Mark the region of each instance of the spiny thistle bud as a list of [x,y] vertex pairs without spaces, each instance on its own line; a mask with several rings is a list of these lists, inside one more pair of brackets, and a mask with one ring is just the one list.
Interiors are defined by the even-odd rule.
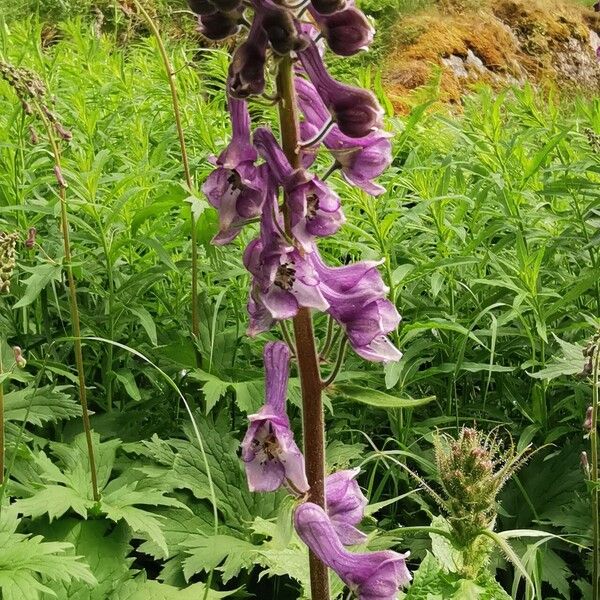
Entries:
[[436,434],[434,441],[435,453],[439,477],[446,496],[446,507],[449,514],[449,522],[456,531],[458,539],[467,545],[483,529],[491,527],[496,517],[496,497],[506,481],[523,462],[526,452],[517,453],[511,443],[507,448],[496,436],[486,436],[474,429],[465,427],[461,430],[457,439],[444,434]]
[[10,282],[16,263],[16,245],[18,238],[18,234],[14,233],[9,234],[4,232],[0,232],[0,294],[10,292]]
[[12,347],[14,355],[15,363],[16,364],[18,368],[23,369],[27,364],[27,362],[23,355],[22,350],[19,346],[15,346],[13,348]]

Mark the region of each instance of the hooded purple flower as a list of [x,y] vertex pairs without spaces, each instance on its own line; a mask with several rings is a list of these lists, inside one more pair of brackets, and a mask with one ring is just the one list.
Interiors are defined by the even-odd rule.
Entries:
[[380,262],[370,261],[363,261],[353,264],[336,268],[328,267],[316,252],[309,257],[321,283],[320,288],[330,307],[328,312],[345,330],[349,342],[357,354],[367,360],[375,362],[390,362],[399,360],[402,355],[389,340],[386,336],[397,328],[401,318],[393,304],[386,297],[388,291],[377,269]]
[[257,217],[261,214],[265,198],[264,169],[255,166],[258,155],[250,140],[250,119],[246,102],[229,97],[229,110],[231,118],[233,133],[231,142],[216,160],[217,167],[209,176],[202,188],[209,201],[219,212],[220,230],[213,240],[214,244],[221,245],[229,243],[238,235],[243,225],[250,219]]
[[367,90],[343,84],[332,78],[326,69],[315,42],[311,40],[306,49],[299,52],[299,57],[306,72],[332,117],[344,134],[353,138],[365,137],[374,130],[382,127],[383,111],[373,93]]
[[229,94],[240,99],[262,94],[265,88],[265,65],[268,42],[267,35],[263,27],[260,15],[256,15],[246,40],[236,49],[233,55],[229,69],[227,87]]
[[350,56],[368,48],[373,40],[375,30],[364,14],[352,5],[343,10],[327,15],[321,14],[313,8],[311,14],[320,28],[331,50],[335,53],[342,56]]
[[250,425],[242,444],[242,458],[244,462],[250,491],[269,492],[277,490],[285,483],[296,492],[302,494],[310,489],[306,478],[304,458],[295,442],[286,411],[286,403],[290,354],[287,344],[280,342],[270,342],[265,347],[264,352],[266,396],[266,402],[259,413],[249,416]]
[[[382,186],[375,184],[372,180],[379,176],[392,162],[392,146],[390,140],[392,134],[382,131],[374,131],[363,138],[351,138],[343,134],[335,124],[324,139],[324,144],[332,154],[339,165],[346,180],[372,195],[378,195],[386,191]],[[301,124],[301,131],[303,140],[311,139],[325,127],[330,117],[329,112],[312,84],[305,79],[296,76],[295,85],[299,105],[306,119]]]
[[339,471],[328,476],[325,482],[327,513],[334,528],[343,545],[348,546],[360,544],[366,541],[367,536],[355,527],[364,519],[364,510],[368,502],[355,479],[361,470],[357,469]]
[[275,190],[271,190],[266,193],[268,198],[263,214],[260,237],[251,242],[244,253],[244,265],[253,276],[248,307],[250,318],[248,334],[252,336],[267,330],[277,321],[292,318],[297,314],[299,308],[304,307],[324,311],[330,308],[321,291],[319,277],[311,261],[294,246],[284,239],[282,218],[277,205],[277,198]]
[[294,170],[271,132],[264,128],[258,128],[254,135],[254,142],[257,149],[265,161],[277,184],[282,185],[287,195],[287,201],[290,212],[291,232],[301,245],[304,251],[312,252],[314,238],[328,236],[337,232],[345,220],[340,204],[340,199],[326,184],[302,169]]
[[352,553],[347,551],[342,544],[330,519],[322,508],[312,503],[304,503],[297,508],[294,516],[295,528],[299,536],[321,561],[334,570],[351,591],[361,600],[396,600],[399,588],[406,586],[411,581],[411,576],[406,566],[405,560],[409,554],[402,554],[392,551],[386,551],[367,553]]

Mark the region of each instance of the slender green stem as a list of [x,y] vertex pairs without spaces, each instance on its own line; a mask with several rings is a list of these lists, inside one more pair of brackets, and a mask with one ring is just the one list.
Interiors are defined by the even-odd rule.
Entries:
[[327,379],[323,383],[323,387],[324,389],[328,387],[334,383],[336,378],[340,371],[344,363],[347,347],[347,339],[345,336],[341,341],[338,349],[338,353],[335,365]]
[[52,126],[41,108],[36,106],[39,116],[43,123],[51,146],[59,192],[61,223],[64,251],[64,264],[67,276],[72,330],[74,341],[74,350],[78,381],[79,398],[82,409],[82,416],[87,446],[91,477],[92,491],[94,500],[98,501],[100,497],[98,489],[95,458],[89,416],[81,337],[80,316],[78,307],[76,286],[72,266],[72,260],[70,240],[70,229],[67,209],[66,190],[66,183],[62,175],[60,150],[55,138]]
[[322,347],[319,352],[320,357],[323,359],[327,356],[331,348],[332,343],[333,339],[335,320],[329,315],[326,336],[325,340]]
[[600,379],[599,375],[600,367],[600,340],[597,344],[594,356],[594,360],[592,400],[592,420],[590,432],[591,458],[590,473],[592,514],[593,530],[593,554],[592,587],[593,589],[592,600],[599,600],[600,596],[600,532],[599,495],[600,491],[598,487],[599,482],[598,477],[598,425],[599,391]]
[[[307,476],[310,487],[310,501],[325,508],[325,428],[322,398],[322,385],[311,314],[309,309],[301,308],[294,320],[294,327],[299,375],[302,390],[304,443]],[[296,169],[302,166],[298,148],[299,138],[299,118],[293,79],[293,64],[290,56],[285,56],[280,62],[277,77],[277,93],[280,98],[279,111],[282,146],[291,165]],[[314,553],[310,552],[311,600],[330,600],[328,569]],[[291,233],[290,215],[285,204],[284,209],[286,232]]]
[[[135,5],[142,14],[155,37],[168,79],[175,121],[179,142],[183,169],[188,190],[191,195],[194,190],[194,184],[191,172],[184,132],[182,124],[181,113],[176,84],[176,73],[173,68],[158,28],[156,23],[138,0],[134,0]],[[197,221],[194,215],[194,208],[192,203],[190,207],[191,231],[191,243],[192,247],[191,256],[192,270],[191,277],[192,281],[191,298],[192,305],[191,309],[192,315],[192,333],[197,343],[200,338],[199,310],[198,295],[198,258]],[[197,361],[199,366],[202,358],[197,350]]]

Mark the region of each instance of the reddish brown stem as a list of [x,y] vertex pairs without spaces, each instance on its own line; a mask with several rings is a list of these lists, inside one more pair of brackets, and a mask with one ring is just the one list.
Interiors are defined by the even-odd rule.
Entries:
[[[311,488],[309,500],[325,508],[325,429],[322,396],[322,384],[310,310],[303,307],[293,321],[298,365],[302,393],[303,411],[304,449],[308,482]],[[280,62],[277,79],[277,91],[280,98],[279,111],[282,147],[288,159],[294,168],[301,168],[301,162],[299,153],[298,114],[293,78],[293,65],[290,57],[284,57]],[[330,600],[328,568],[311,552],[310,556],[311,600]],[[289,215],[284,206],[286,229],[290,234]]]

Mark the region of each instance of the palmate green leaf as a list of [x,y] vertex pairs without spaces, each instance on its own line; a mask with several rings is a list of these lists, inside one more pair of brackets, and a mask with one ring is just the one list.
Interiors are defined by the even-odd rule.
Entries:
[[168,557],[168,549],[166,539],[160,527],[160,517],[140,507],[145,506],[162,506],[173,507],[189,511],[185,505],[176,499],[164,496],[164,492],[148,489],[136,490],[137,482],[124,484],[119,478],[112,481],[106,489],[100,500],[100,508],[109,518],[117,523],[123,520],[130,526],[134,533],[141,535],[144,539],[148,539],[157,544],[164,554]]
[[62,269],[61,265],[55,264],[45,263],[32,268],[26,267],[22,268],[32,273],[24,282],[26,286],[25,292],[19,301],[13,307],[13,309],[21,308],[29,305],[39,296],[41,292],[50,282],[60,280]]
[[348,399],[372,406],[378,408],[386,409],[409,408],[413,408],[427,404],[436,398],[432,396],[418,399],[414,399],[409,397],[396,397],[384,392],[350,384],[336,384],[333,389],[337,393]]
[[59,386],[53,387],[48,386],[38,389],[26,388],[22,390],[13,391],[5,394],[5,419],[8,421],[23,422],[27,416],[28,423],[39,426],[47,422],[55,422],[62,419],[68,419],[81,415],[80,405],[68,394],[63,391],[71,388],[67,386]]
[[0,589],[2,600],[39,600],[41,592],[51,592],[43,582],[79,580],[91,585],[95,585],[96,581],[89,568],[78,556],[69,556],[64,553],[73,546],[65,542],[45,542],[41,536],[30,536],[15,533],[18,522],[16,508],[5,506],[0,517]]
[[[89,566],[97,582],[93,587],[81,581],[68,581],[48,582],[48,586],[60,600],[106,600],[112,597],[122,584],[132,578],[134,574],[130,569],[133,559],[128,557],[132,549],[129,544],[130,536],[129,527],[123,522],[115,527],[109,520],[92,520],[84,521],[66,518],[51,524],[41,523],[37,524],[37,531],[42,532],[48,540],[63,540],[72,544],[73,548],[67,551],[67,555],[79,555]],[[50,600],[51,596],[47,594],[42,598]]]
[[235,592],[221,592],[210,589],[206,595],[206,586],[202,583],[196,583],[182,589],[153,580],[148,581],[140,577],[125,583],[111,596],[111,600],[201,600],[206,597],[207,600],[217,600],[231,596]]

